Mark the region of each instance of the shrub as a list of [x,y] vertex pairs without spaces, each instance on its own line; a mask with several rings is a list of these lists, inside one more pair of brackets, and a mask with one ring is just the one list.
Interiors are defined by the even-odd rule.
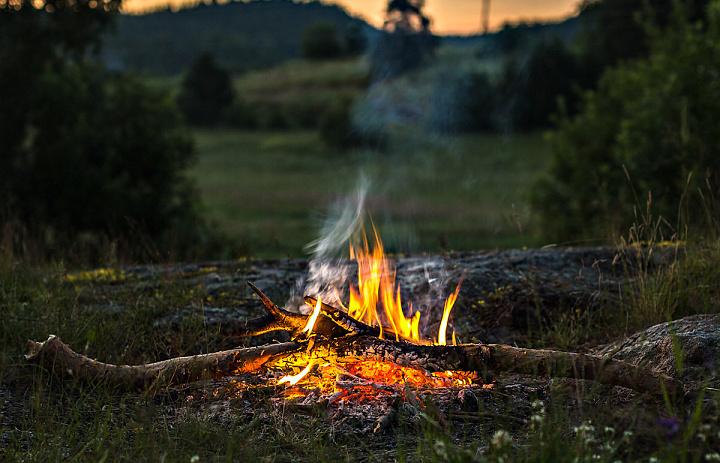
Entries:
[[597,91],[589,92],[584,99],[582,112],[572,119],[564,119],[550,138],[555,154],[550,175],[535,186],[531,200],[549,234],[560,239],[605,235],[609,231],[628,228],[635,220],[635,208],[650,198],[655,216],[663,216],[665,223],[676,227],[680,222],[695,227],[706,226],[712,214],[705,214],[705,202],[698,189],[715,194],[720,186],[720,90],[717,77],[720,72],[720,2],[711,3],[706,24],[690,21],[686,9],[678,5],[667,28],[662,29],[649,24],[650,57],[609,70],[600,81]]
[[227,71],[218,66],[211,54],[203,54],[197,59],[184,78],[177,103],[189,124],[201,126],[214,126],[223,120],[224,114],[232,105],[235,96],[230,75]]
[[42,237],[40,246],[58,244],[71,248],[76,242],[100,243],[106,238],[150,237],[156,250],[192,248],[204,235],[204,222],[199,218],[196,191],[182,172],[195,159],[192,141],[180,124],[180,116],[169,95],[153,90],[134,76],[109,72],[92,60],[99,48],[100,33],[110,22],[120,3],[114,2],[105,8],[95,8],[97,2],[51,2],[45,11],[35,3],[22,2],[0,9],[0,158],[0,220],[18,230],[26,230],[26,236]]
[[576,96],[578,77],[578,67],[574,56],[558,38],[547,41],[541,41],[533,47],[528,57],[521,61],[512,58],[506,62],[498,88],[498,109],[501,128],[505,130],[531,130],[550,127],[552,115],[562,108],[573,109],[576,105]]
[[309,59],[328,59],[335,58],[341,55],[343,51],[342,46],[339,40],[336,25],[331,22],[317,22],[307,27],[303,32],[301,44],[303,57]]

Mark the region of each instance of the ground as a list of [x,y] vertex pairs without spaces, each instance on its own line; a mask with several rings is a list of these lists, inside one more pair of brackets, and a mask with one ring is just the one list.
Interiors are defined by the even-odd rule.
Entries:
[[[660,369],[686,381],[689,388],[677,397],[664,399],[587,381],[496,372],[496,386],[378,388],[339,371],[334,378],[346,395],[324,394],[319,385],[307,384],[298,389],[275,384],[283,372],[243,375],[170,388],[126,393],[101,384],[75,385],[46,374],[22,361],[6,371],[0,389],[2,412],[0,454],[16,460],[62,459],[69,457],[88,459],[162,459],[183,461],[195,455],[204,460],[257,459],[279,461],[343,459],[353,461],[509,461],[608,461],[633,461],[684,453],[693,461],[712,461],[712,449],[720,444],[717,434],[718,406],[717,353],[720,348],[717,316],[695,317],[614,339],[607,333],[574,331],[571,327],[621,297],[620,289],[631,278],[628,268],[640,261],[640,250],[605,248],[563,248],[482,252],[395,258],[403,298],[422,312],[421,325],[428,335],[435,332],[441,316],[443,299],[462,281],[458,300],[450,318],[460,342],[501,343],[607,354]],[[69,304],[83,330],[58,323],[59,333],[77,351],[110,363],[141,363],[177,356],[287,340],[285,333],[271,333],[249,340],[219,339],[216,328],[226,320],[261,316],[265,308],[245,283],[252,282],[280,306],[301,311],[301,295],[323,296],[323,300],[334,304],[328,276],[352,275],[356,269],[338,263],[288,259],[227,261],[169,266],[147,266],[66,274],[57,283],[58,304]],[[684,251],[675,247],[657,252],[642,265],[661,268]],[[35,333],[36,340],[43,340],[47,333]],[[334,296],[345,297],[346,286]],[[111,326],[125,324],[123,333]]]

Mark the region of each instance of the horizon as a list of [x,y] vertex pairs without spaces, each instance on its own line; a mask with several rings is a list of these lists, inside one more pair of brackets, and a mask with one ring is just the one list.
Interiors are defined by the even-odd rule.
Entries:
[[[577,15],[579,0],[504,0],[503,3],[490,3],[489,28],[490,32],[499,30],[505,24],[558,22]],[[432,21],[432,31],[439,35],[471,35],[483,33],[481,17],[483,0],[427,0],[425,4],[425,13]],[[387,0],[340,0],[330,1],[320,0],[323,4],[337,5],[352,15],[360,18],[378,29],[382,26]],[[135,15],[147,14],[168,8],[174,11],[195,7],[202,3],[212,3],[207,0],[129,0],[123,4],[123,13]],[[222,5],[235,0],[216,0]]]

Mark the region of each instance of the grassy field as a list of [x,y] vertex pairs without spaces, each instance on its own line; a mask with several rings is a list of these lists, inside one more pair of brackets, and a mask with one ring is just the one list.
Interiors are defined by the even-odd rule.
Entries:
[[540,134],[509,137],[498,135],[463,136],[450,139],[416,135],[410,140],[401,133],[392,136],[387,150],[382,152],[364,151],[341,153],[326,149],[316,132],[248,132],[220,129],[196,131],[199,161],[190,174],[198,184],[209,218],[237,244],[238,252],[261,256],[302,256],[304,246],[318,236],[321,220],[333,202],[354,192],[361,176],[370,179],[368,209],[380,227],[389,248],[395,252],[431,252],[488,248],[532,246],[538,244],[523,195],[525,190],[546,167],[549,160],[548,148]]

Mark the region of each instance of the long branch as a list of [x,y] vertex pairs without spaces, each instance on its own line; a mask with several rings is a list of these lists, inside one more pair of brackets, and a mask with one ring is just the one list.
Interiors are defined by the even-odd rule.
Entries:
[[412,367],[428,371],[455,371],[504,373],[509,372],[593,380],[603,384],[617,385],[656,395],[662,394],[663,389],[671,395],[682,390],[682,384],[667,375],[620,361],[583,354],[546,350],[522,349],[510,346],[493,344],[479,344],[455,346],[426,346],[380,339],[369,336],[348,336],[331,339],[313,337],[305,342],[292,342],[171,359],[150,364],[131,366],[106,364],[75,353],[54,335],[43,343],[29,342],[30,352],[26,358],[62,375],[81,380],[104,379],[121,386],[133,388],[143,388],[152,385],[173,385],[209,377],[217,378],[242,372],[252,372],[274,367],[293,365],[305,365],[313,357],[340,364],[368,360],[394,363],[401,366]]
[[50,335],[49,339],[43,342],[28,341],[29,353],[25,356],[28,361],[39,364],[62,377],[71,378],[82,382],[99,380],[108,382],[122,388],[135,389],[143,389],[154,386],[161,387],[187,383],[209,378],[219,378],[241,373],[254,372],[268,368],[306,346],[296,342],[281,343],[259,347],[241,348],[206,354],[174,358],[149,364],[133,365],[117,365],[100,362],[75,352],[54,335]]

